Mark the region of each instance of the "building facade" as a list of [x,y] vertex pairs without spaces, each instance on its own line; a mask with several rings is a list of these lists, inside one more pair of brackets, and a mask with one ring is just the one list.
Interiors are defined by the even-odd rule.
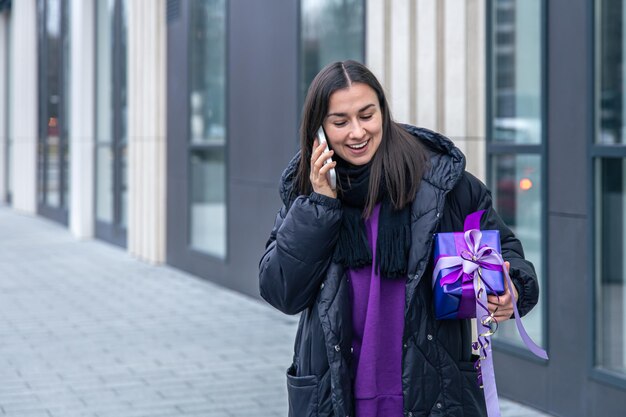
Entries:
[[497,210],[524,243],[527,257],[535,264],[541,284],[540,304],[523,320],[532,338],[549,351],[549,361],[533,359],[522,347],[513,323],[501,324],[494,344],[499,393],[556,415],[571,417],[621,415],[626,398],[626,272],[624,268],[626,187],[624,123],[624,72],[626,8],[621,0],[295,0],[263,2],[253,0],[0,0],[0,199],[16,211],[45,217],[66,226],[78,239],[103,239],[148,262],[165,263],[258,298],[257,265],[280,203],[277,187],[281,172],[298,148],[298,125],[306,88],[319,69],[334,60],[355,59],[366,63],[384,84],[395,119],[445,133],[467,156],[468,170],[489,184]]

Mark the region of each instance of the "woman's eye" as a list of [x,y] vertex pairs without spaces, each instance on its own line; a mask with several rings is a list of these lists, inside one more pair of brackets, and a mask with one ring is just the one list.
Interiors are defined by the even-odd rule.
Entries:
[[345,125],[347,123],[343,121],[341,122],[333,122],[334,125],[338,127],[341,127]]
[[367,115],[361,116],[362,119],[367,120],[371,119],[373,115],[371,114]]

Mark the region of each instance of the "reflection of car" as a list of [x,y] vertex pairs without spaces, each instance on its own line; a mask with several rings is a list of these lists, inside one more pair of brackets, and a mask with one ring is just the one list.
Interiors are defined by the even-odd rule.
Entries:
[[497,142],[503,142],[519,144],[537,144],[541,143],[541,120],[538,118],[516,118],[496,118],[493,122],[493,129],[494,135],[493,140]]
[[[541,196],[539,194],[540,169],[538,164],[539,158],[528,160],[526,156],[508,154],[498,156],[494,161],[495,186],[494,193],[497,211],[507,225],[516,226],[520,216],[519,210],[523,210],[526,212],[533,209],[536,202],[540,203]],[[539,213],[527,213],[533,216],[539,216]],[[523,218],[529,216],[522,214]],[[524,206],[519,205],[522,201]]]
[[609,90],[603,90],[600,95],[600,109],[599,113],[600,125],[600,130],[599,141],[604,144],[612,144],[619,143],[622,139],[622,126],[623,122],[622,113],[622,99],[623,101],[621,90]]

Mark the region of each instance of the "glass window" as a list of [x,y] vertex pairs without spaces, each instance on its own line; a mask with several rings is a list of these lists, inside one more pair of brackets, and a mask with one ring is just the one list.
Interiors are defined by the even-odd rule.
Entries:
[[[105,0],[97,2],[96,14],[97,22],[96,51],[97,57],[96,80],[96,218],[105,228],[113,230],[114,235],[122,235],[127,225],[127,54],[127,0]],[[124,244],[117,239],[113,239],[114,243]]]
[[594,256],[595,274],[595,345],[594,366],[626,376],[626,266],[624,262],[626,250],[626,147],[624,91],[623,84],[625,77],[624,57],[626,52],[626,32],[624,28],[626,9],[622,0],[603,0],[597,2],[596,16],[597,20],[596,75],[596,131],[592,149],[594,172],[594,180],[595,252]]
[[[524,324],[529,334],[539,345],[543,344],[544,305],[546,298],[544,276],[543,250],[545,239],[542,227],[545,210],[543,199],[543,114],[543,48],[542,39],[544,6],[542,0],[494,0],[491,4],[491,42],[489,94],[491,105],[489,139],[487,147],[489,168],[489,183],[494,197],[494,206],[504,221],[514,232],[523,244],[526,258],[534,264],[541,288],[539,304],[524,318]],[[498,338],[507,340],[515,344],[523,344],[513,320],[502,324],[496,334]]]
[[63,209],[67,209],[68,191],[69,146],[68,142],[69,86],[68,80],[69,72],[69,47],[68,12],[69,2],[65,0],[39,0],[40,26],[40,103],[39,182],[39,202],[48,207]]
[[597,366],[626,374],[626,227],[626,158],[598,158],[595,165],[596,187],[596,276],[596,339],[595,360]]
[[96,156],[96,219],[109,223],[113,221],[113,154],[112,150],[113,134],[113,88],[114,84],[113,75],[113,61],[114,29],[113,25],[115,0],[97,1],[97,58],[96,81],[96,143],[97,147]]
[[600,21],[598,25],[598,57],[599,61],[598,70],[599,77],[597,98],[600,109],[598,116],[598,133],[596,137],[596,143],[609,145],[618,144],[622,145],[626,143],[626,134],[624,130],[625,112],[623,86],[624,76],[623,61],[626,44],[624,40],[625,34],[623,28],[625,8],[622,0],[604,0],[599,2],[599,15]]
[[[542,236],[540,228],[543,210],[542,195],[541,156],[536,154],[510,153],[506,154],[495,154],[491,156],[492,168],[491,178],[496,182],[491,188],[496,210],[503,220],[514,232],[517,238],[522,242],[526,258],[532,262],[538,274],[542,271]],[[531,312],[523,318],[525,328],[533,340],[539,344],[542,339],[543,302],[539,302]],[[521,343],[515,323],[511,321],[502,324],[496,335]]]
[[47,195],[46,203],[52,206],[60,206],[61,168],[60,164],[61,158],[60,117],[62,63],[58,61],[61,56],[61,0],[47,0],[47,13],[45,26],[47,46],[47,93],[47,131],[45,137],[47,153],[46,181]]
[[365,5],[363,0],[301,0],[301,31],[300,54],[300,92],[301,102],[303,102],[310,83],[321,68],[332,62],[350,59],[363,62],[364,58],[364,43],[365,39],[364,18]]
[[203,0],[190,2],[190,26],[189,30],[190,52],[189,56],[190,72],[189,97],[190,115],[189,125],[190,195],[190,243],[193,248],[221,258],[226,256],[226,98],[226,0]]
[[6,25],[6,49],[7,53],[6,66],[6,101],[5,99],[6,107],[6,152],[5,156],[6,168],[5,174],[6,188],[6,194],[3,199],[8,203],[11,203],[12,197],[12,150],[12,128],[11,124],[12,116],[12,106],[8,104],[13,102],[12,97],[13,89],[11,57],[12,51],[11,45],[12,29],[12,19],[10,18],[5,19]]

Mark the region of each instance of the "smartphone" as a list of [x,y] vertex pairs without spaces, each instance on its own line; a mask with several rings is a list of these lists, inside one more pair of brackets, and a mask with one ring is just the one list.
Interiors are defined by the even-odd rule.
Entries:
[[[325,151],[329,151],[328,143],[322,126],[320,126],[317,132],[317,138],[319,143],[325,145]],[[327,172],[327,179],[329,184],[334,191],[336,188],[336,172],[334,167]],[[332,162],[332,158],[328,158],[324,163],[324,165]]]

